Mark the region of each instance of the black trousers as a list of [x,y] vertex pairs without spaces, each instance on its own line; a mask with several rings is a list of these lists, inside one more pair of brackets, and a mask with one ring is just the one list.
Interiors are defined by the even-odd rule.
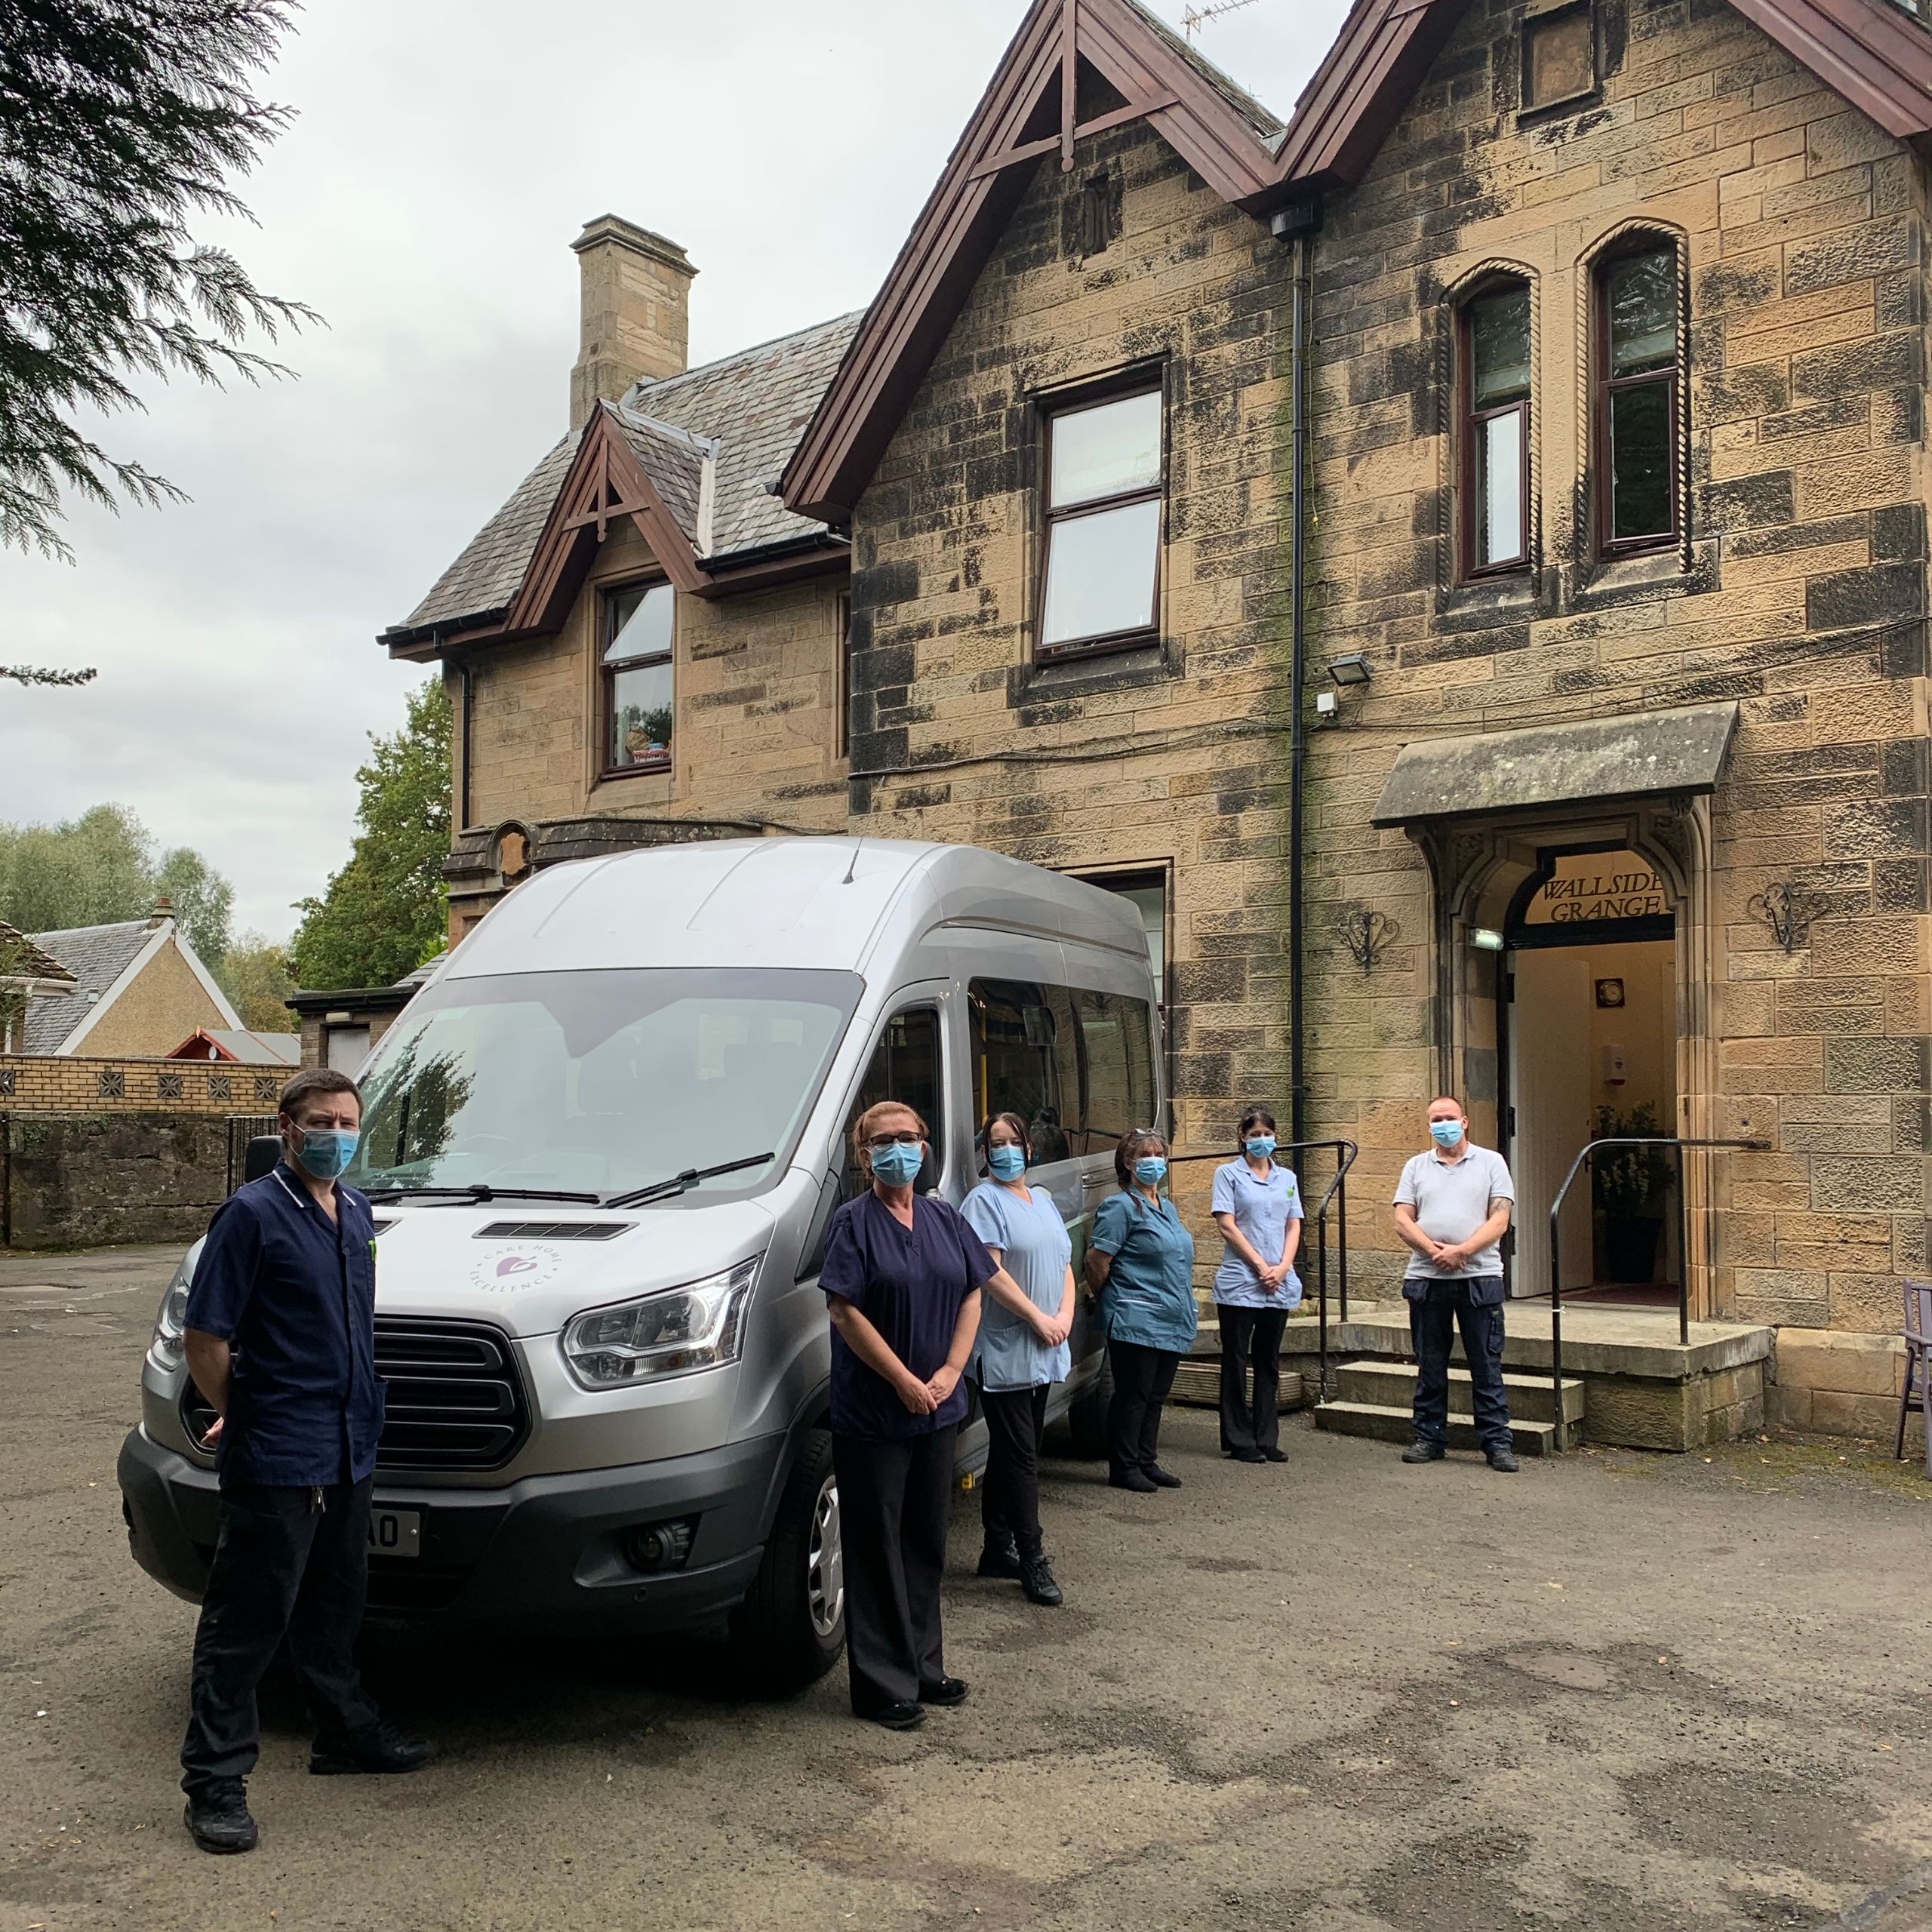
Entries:
[[194,1642],[189,1721],[181,1754],[183,1789],[193,1796],[216,1780],[246,1777],[260,1755],[257,1687],[285,1638],[323,1745],[355,1744],[374,1737],[379,1714],[352,1660],[367,1593],[368,1539],[373,1477],[355,1484],[314,1489],[225,1483],[221,1493],[218,1541]]
[[1115,1387],[1108,1412],[1108,1455],[1111,1472],[1118,1475],[1131,1469],[1148,1470],[1156,1464],[1161,1407],[1168,1396],[1181,1357],[1179,1352],[1110,1339],[1107,1348]]
[[886,1443],[832,1434],[843,1547],[848,1662],[853,1709],[864,1716],[891,1703],[914,1701],[921,1684],[934,1684],[944,1676],[940,1601],[957,1424],[918,1436]]
[[1012,1537],[1023,1555],[1037,1555],[1043,1546],[1038,1512],[1038,1460],[1050,1389],[1045,1386],[1004,1391],[981,1389],[981,1402],[989,1435],[989,1458],[982,1494],[982,1519],[987,1543],[999,1543]]
[[1423,1298],[1409,1303],[1412,1337],[1419,1367],[1412,1416],[1417,1438],[1439,1443],[1446,1438],[1450,1359],[1455,1332],[1460,1325],[1466,1360],[1472,1377],[1474,1417],[1479,1441],[1484,1451],[1512,1446],[1503,1378],[1504,1309],[1500,1300],[1479,1303],[1474,1297],[1472,1278],[1427,1282]]
[[[1272,1450],[1278,1447],[1279,1355],[1288,1313],[1286,1309],[1264,1309],[1222,1305],[1217,1308],[1222,1350],[1220,1389],[1220,1438],[1223,1450],[1237,1453]],[[1252,1399],[1248,1395],[1251,1363]]]

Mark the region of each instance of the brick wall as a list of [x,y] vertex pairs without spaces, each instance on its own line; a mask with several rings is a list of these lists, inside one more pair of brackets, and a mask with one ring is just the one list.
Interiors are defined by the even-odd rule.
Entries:
[[[1441,1078],[1430,1028],[1434,912],[1423,853],[1367,816],[1399,746],[1428,738],[1727,697],[1742,705],[1740,734],[1709,815],[1655,827],[1702,879],[1678,917],[1692,968],[1680,1001],[1681,1131],[1772,1137],[1777,1150],[1719,1171],[1710,1306],[1754,1318],[1848,1330],[1895,1326],[1897,1275],[1926,1266],[1928,1053],[1924,429],[1924,168],[1726,6],[1602,0],[1606,75],[1601,102],[1572,115],[1517,122],[1520,4],[1475,0],[1360,186],[1331,201],[1318,252],[1314,443],[1317,454],[1313,659],[1364,651],[1374,683],[1315,744],[1309,861],[1312,935],[1345,903],[1366,902],[1400,923],[1403,940],[1371,978],[1331,953],[1316,970],[1312,1068],[1321,1120],[1364,1141],[1361,1198],[1375,1203],[1416,1140],[1419,1108]],[[1678,245],[1688,275],[1688,537],[1679,552],[1602,567],[1594,561],[1586,509],[1588,288],[1592,251],[1636,217]],[[1453,553],[1451,334],[1455,293],[1498,265],[1526,275],[1533,288],[1534,571],[1509,584],[1458,586]],[[1494,1004],[1475,971],[1456,983],[1454,1081],[1475,1093],[1478,1128],[1494,1131]],[[1779,879],[1816,894],[1825,914],[1788,955],[1746,905]],[[1378,1208],[1353,1235],[1367,1272],[1392,1275],[1398,1259]]]
[[120,1113],[132,1108],[221,1116],[272,1110],[276,1097],[293,1069],[154,1059],[0,1056],[0,1113]]

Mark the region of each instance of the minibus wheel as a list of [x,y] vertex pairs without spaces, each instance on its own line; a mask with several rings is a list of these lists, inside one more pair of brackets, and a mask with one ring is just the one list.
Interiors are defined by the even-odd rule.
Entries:
[[808,1431],[786,1482],[756,1580],[732,1618],[732,1632],[748,1673],[759,1688],[778,1695],[797,1690],[821,1677],[838,1660],[844,1642],[844,1555],[830,1432],[817,1429]]

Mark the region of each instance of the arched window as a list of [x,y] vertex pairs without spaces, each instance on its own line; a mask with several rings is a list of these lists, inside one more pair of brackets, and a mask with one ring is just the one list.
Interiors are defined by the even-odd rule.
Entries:
[[1463,575],[1471,577],[1527,568],[1530,548],[1531,300],[1527,285],[1512,281],[1489,284],[1462,304],[1459,314],[1458,355],[1461,426]]
[[1677,250],[1667,238],[1647,237],[1600,263],[1592,278],[1595,318],[1595,499],[1599,550],[1606,555],[1670,547],[1681,531],[1679,346],[1681,311]]

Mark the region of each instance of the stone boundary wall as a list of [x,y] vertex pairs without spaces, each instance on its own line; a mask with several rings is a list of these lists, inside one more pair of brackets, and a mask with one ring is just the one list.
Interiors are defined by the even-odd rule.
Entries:
[[198,1239],[227,1195],[228,1124],[225,1115],[133,1112],[0,1114],[0,1241],[15,1251]]
[[[1894,1438],[1906,1371],[1906,1352],[1903,1337],[1788,1327],[1779,1330],[1765,1396],[1766,1420],[1779,1426],[1818,1433],[1853,1436],[1890,1442]],[[1907,1424],[1906,1447],[1908,1455],[1923,1454],[1923,1423],[1915,1391],[1915,1402]]]
[[281,1088],[297,1069],[211,1062],[146,1058],[100,1058],[0,1055],[0,1113],[57,1112],[67,1114],[156,1110],[222,1117],[236,1113],[272,1112]]

